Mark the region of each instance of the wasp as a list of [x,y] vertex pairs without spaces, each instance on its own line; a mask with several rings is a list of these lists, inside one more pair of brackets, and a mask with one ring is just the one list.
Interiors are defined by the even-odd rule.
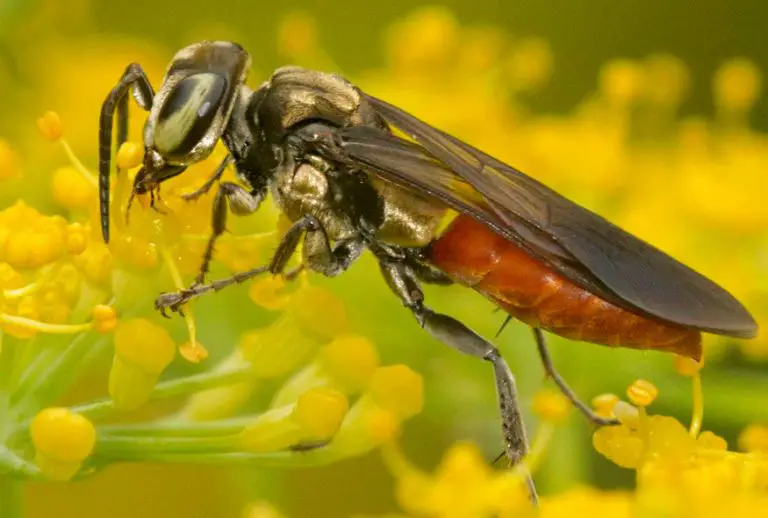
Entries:
[[[572,202],[517,169],[367,93],[338,75],[287,65],[254,90],[245,84],[250,62],[249,53],[233,42],[205,41],[185,47],[175,55],[156,94],[139,64],[131,64],[106,98],[101,111],[99,145],[101,223],[104,240],[109,242],[109,188],[114,118],[117,114],[117,143],[127,140],[128,95],[149,113],[144,129],[145,160],[134,181],[133,194],[156,193],[160,184],[205,158],[221,140],[229,153],[209,180],[188,198],[193,199],[217,186],[212,213],[212,231],[195,284],[182,291],[159,294],[157,309],[180,311],[185,303],[198,296],[265,273],[282,274],[302,243],[302,267],[329,277],[340,275],[367,250],[376,257],[385,283],[427,332],[458,351],[490,362],[495,378],[506,455],[513,465],[527,453],[528,447],[513,374],[495,345],[453,317],[431,310],[420,285],[457,283],[476,290],[513,317],[531,326],[547,374],[594,424],[608,424],[581,402],[554,369],[546,348],[543,330],[571,339],[610,346],[665,351],[701,359],[701,332],[744,338],[755,337],[758,325],[742,304],[717,284],[596,214]],[[292,222],[268,265],[206,284],[205,278],[217,238],[225,231],[228,214],[253,214],[268,195]],[[219,180],[228,165],[235,167],[239,183]],[[459,213],[443,231],[439,225],[449,210]],[[531,499],[537,498],[529,477]]]

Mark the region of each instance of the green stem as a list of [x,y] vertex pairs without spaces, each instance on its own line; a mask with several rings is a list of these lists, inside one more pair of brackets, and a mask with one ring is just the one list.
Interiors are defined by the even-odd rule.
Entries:
[[[207,372],[159,383],[152,394],[151,400],[159,400],[236,383],[248,379],[251,370],[245,366],[239,368],[218,372]],[[102,417],[117,411],[111,400],[106,399],[72,407],[72,410],[92,419]]]
[[133,437],[142,436],[167,437],[206,437],[232,435],[239,433],[249,423],[255,418],[251,416],[215,421],[199,422],[184,420],[173,420],[125,425],[111,425],[99,427],[99,432],[105,436],[129,436]]
[[[40,480],[43,478],[37,466],[17,456],[5,446],[0,446],[0,477],[16,477],[35,480]],[[0,517],[6,517],[1,512]]]
[[4,443],[9,433],[12,420],[10,413],[11,380],[13,376],[15,349],[14,344],[6,344],[3,349],[3,333],[0,329],[0,443]]
[[68,346],[44,364],[37,366],[33,372],[26,373],[14,395],[14,406],[19,415],[23,417],[29,417],[41,408],[49,404],[56,399],[69,388],[96,353],[107,343],[107,337],[95,335],[93,332],[77,334],[70,342]]
[[22,492],[22,482],[14,479],[6,475],[0,475],[0,516],[3,518],[20,518],[24,515],[23,511]]
[[126,455],[144,458],[158,453],[173,454],[195,454],[199,452],[231,452],[237,445],[238,436],[229,435],[227,436],[202,437],[158,437],[136,436],[132,437],[120,436],[99,436],[96,447],[96,454],[110,457],[114,456],[120,458]]

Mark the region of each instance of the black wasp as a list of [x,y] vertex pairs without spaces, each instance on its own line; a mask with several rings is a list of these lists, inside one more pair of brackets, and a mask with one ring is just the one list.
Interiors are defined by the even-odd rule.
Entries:
[[[254,91],[245,84],[251,58],[242,47],[232,42],[206,41],[183,48],[173,58],[159,91],[155,92],[140,65],[131,63],[102,106],[99,135],[101,224],[105,242],[109,240],[110,165],[113,119],[116,112],[118,145],[127,139],[128,94],[149,114],[144,131],[145,160],[135,179],[132,194],[154,193],[163,182],[210,155],[220,139],[229,152],[208,182],[187,198],[194,199],[218,184],[212,215],[212,231],[196,283],[182,292],[161,294],[155,303],[159,310],[177,310],[192,298],[263,273],[282,274],[303,239],[303,267],[330,277],[344,272],[366,249],[376,257],[386,283],[423,328],[448,346],[492,363],[500,408],[506,455],[513,465],[526,454],[528,447],[512,373],[496,347],[452,317],[432,311],[425,303],[420,283],[459,283],[475,288],[511,315],[531,325],[547,373],[592,423],[606,424],[575,396],[553,369],[541,329],[571,338],[609,345],[675,352],[699,359],[701,331],[745,338],[756,335],[757,324],[740,303],[719,286],[655,248],[570,201],[512,167],[366,93],[339,76],[291,66],[280,68]],[[224,232],[228,212],[241,215],[255,212],[268,193],[292,222],[269,265],[204,285],[216,239]],[[460,213],[444,232],[437,229],[448,208]],[[240,183],[218,181],[230,163],[235,167]],[[537,499],[529,477],[530,498]]]

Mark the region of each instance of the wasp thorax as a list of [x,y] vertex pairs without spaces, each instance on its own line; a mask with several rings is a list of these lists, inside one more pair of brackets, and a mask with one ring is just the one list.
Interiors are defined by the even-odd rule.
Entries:
[[160,111],[154,135],[154,146],[162,155],[172,158],[180,158],[190,153],[205,135],[212,123],[225,96],[228,81],[222,75],[214,73],[199,73],[187,77],[178,82],[168,96]]

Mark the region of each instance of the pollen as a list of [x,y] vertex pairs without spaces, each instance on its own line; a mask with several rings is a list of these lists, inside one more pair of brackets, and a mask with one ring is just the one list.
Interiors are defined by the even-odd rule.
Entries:
[[728,444],[726,440],[710,431],[703,431],[697,438],[697,445],[701,448],[712,450],[727,451],[728,447]]
[[97,332],[106,333],[114,330],[117,324],[117,312],[112,306],[100,304],[95,306],[92,311],[92,316],[94,324],[94,328]]
[[299,397],[293,412],[293,418],[298,422],[305,432],[305,439],[326,439],[332,437],[339,428],[349,408],[348,402],[345,396],[337,391],[328,389],[318,388],[306,392]]
[[658,389],[649,381],[638,379],[627,388],[627,395],[630,401],[635,405],[644,407],[649,405],[654,401],[658,394]]
[[143,162],[144,154],[144,147],[136,142],[128,141],[122,144],[117,152],[116,159],[117,166],[121,169],[125,170],[132,169],[138,166]]
[[87,229],[81,223],[73,223],[68,225],[66,231],[66,249],[68,254],[73,255],[78,255],[82,253],[86,250],[88,243]]
[[42,473],[52,480],[69,480],[78,472],[83,462],[92,452],[96,441],[96,432],[92,423],[86,418],[65,408],[48,408],[39,412],[32,421],[30,428],[30,434],[36,453],[35,460]]
[[627,468],[635,468],[640,466],[644,449],[644,442],[638,437],[626,426],[619,425],[617,426],[607,426],[599,428],[593,435],[593,446],[600,453],[618,465]]
[[71,166],[65,166],[55,170],[51,182],[51,188],[54,199],[61,206],[67,209],[74,210],[79,210],[86,209],[92,205],[96,198],[96,187],[83,176],[78,170]]
[[110,283],[113,270],[113,258],[106,245],[96,239],[88,242],[86,249],[80,254],[72,257],[72,261],[89,281],[98,286],[106,287]]
[[419,413],[423,407],[423,381],[421,376],[405,365],[393,365],[378,368],[374,373],[371,380],[369,389],[374,401],[382,407],[393,412],[402,420]]
[[39,131],[46,140],[53,142],[60,140],[63,134],[63,129],[61,120],[57,112],[51,111],[47,111],[42,116],[37,119],[37,126]]
[[66,232],[67,222],[61,216],[44,216],[35,209],[26,205],[23,201],[19,200],[14,205],[0,212],[0,231],[5,235],[4,244],[0,257],[15,268],[24,269],[34,269],[59,260],[66,252]]

